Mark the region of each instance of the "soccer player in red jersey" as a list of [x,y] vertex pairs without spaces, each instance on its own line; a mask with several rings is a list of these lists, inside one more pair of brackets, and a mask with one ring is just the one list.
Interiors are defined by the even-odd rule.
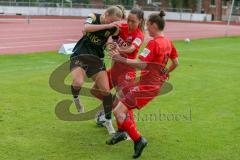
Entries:
[[[165,14],[163,10],[158,14],[151,14],[147,22],[147,27],[149,34],[153,39],[149,41],[146,47],[142,52],[139,57],[140,61],[129,59],[127,59],[119,54],[118,47],[112,48],[111,52],[109,53],[113,60],[122,62],[131,66],[135,68],[140,68],[142,71],[140,79],[136,84],[125,87],[122,91],[123,92],[123,96],[118,97],[119,101],[117,105],[114,110],[114,114],[116,118],[117,122],[122,128],[131,138],[134,142],[134,153],[133,158],[138,158],[147,144],[147,140],[142,136],[140,134],[137,130],[132,119],[127,116],[128,111],[135,108],[140,109],[150,102],[153,99],[158,96],[159,92],[169,73],[175,69],[178,64],[178,55],[176,50],[172,43],[169,39],[164,36],[163,31],[165,26],[165,22],[164,18]],[[112,145],[117,143],[125,139],[125,135],[122,133],[117,133],[105,143]],[[169,68],[166,67],[169,60],[170,59],[172,63]]]
[[[129,59],[136,59],[137,57],[138,52],[144,40],[144,36],[143,32],[144,28],[144,11],[138,8],[133,8],[130,12],[127,18],[127,23],[124,23],[119,26],[119,34],[116,36],[112,36],[113,40],[119,47],[119,51],[121,55],[122,56]],[[134,81],[136,69],[130,66],[120,62],[113,62],[113,64],[111,68],[107,71],[109,79],[110,87],[111,88],[115,87],[116,90],[120,90],[130,83]],[[104,125],[104,116],[101,112],[98,116],[97,124],[101,126],[102,125]],[[100,99],[102,99],[102,98],[101,94],[96,92],[98,88],[95,84],[94,88],[91,93]],[[132,110],[129,110],[128,114],[133,120],[133,114]],[[118,131],[121,132],[122,130],[120,125],[118,125]]]
[[[144,11],[138,8],[133,8],[130,12],[127,19],[127,24],[121,24],[119,28],[120,30],[118,35],[113,37],[114,42],[119,46],[119,51],[122,56],[127,58],[130,59],[136,59],[137,57],[138,52],[144,40],[144,34],[143,36],[144,26]],[[135,68],[132,67],[128,65],[124,64],[120,62],[113,62],[113,66],[108,70],[109,76],[111,82],[111,86],[117,87],[117,89],[120,88],[125,85],[126,78],[126,74],[131,73],[135,73]]]

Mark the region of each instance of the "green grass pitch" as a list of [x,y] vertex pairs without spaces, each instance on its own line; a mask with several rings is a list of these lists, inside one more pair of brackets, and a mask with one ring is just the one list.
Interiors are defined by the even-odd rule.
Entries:
[[[174,85],[174,90],[166,95],[157,98],[139,112],[135,111],[139,131],[146,137],[149,143],[141,158],[147,160],[238,160],[240,156],[240,70],[240,37],[194,40],[189,43],[185,43],[181,41],[174,42],[180,54],[180,66],[171,74],[170,81]],[[56,103],[64,99],[71,99],[71,95],[65,95],[55,92],[49,87],[48,78],[53,70],[68,59],[68,57],[51,52],[51,53],[16,55],[4,55],[0,56],[0,160],[88,160],[92,159],[103,160],[125,160],[130,159],[133,152],[133,144],[129,140],[113,146],[109,146],[105,145],[105,140],[109,138],[105,129],[96,127],[94,120],[82,122],[72,122],[62,121],[57,118],[54,111]],[[95,108],[100,102],[86,97],[82,97],[83,102],[88,110]],[[69,77],[66,83],[70,83]],[[74,112],[75,108],[70,108]],[[154,118],[148,118],[153,115]]]

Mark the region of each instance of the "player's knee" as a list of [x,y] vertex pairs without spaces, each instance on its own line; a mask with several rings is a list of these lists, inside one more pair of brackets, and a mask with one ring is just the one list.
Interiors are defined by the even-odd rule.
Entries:
[[80,79],[75,79],[77,80],[73,80],[72,85],[76,87],[81,87],[83,85],[84,81]]
[[103,94],[102,96],[98,89],[94,88],[91,88],[90,92],[91,94],[99,99],[103,99]]
[[91,88],[90,93],[95,96],[97,95],[97,93],[96,88]]
[[116,119],[119,124],[123,124],[126,118],[126,114],[120,112],[115,110],[114,113],[114,115]]
[[108,96],[110,94],[110,90],[109,87],[103,87],[100,89],[101,95],[106,96]]

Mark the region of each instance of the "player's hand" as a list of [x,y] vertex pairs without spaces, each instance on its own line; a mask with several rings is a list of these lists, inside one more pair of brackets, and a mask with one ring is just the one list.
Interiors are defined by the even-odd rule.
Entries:
[[118,56],[120,56],[120,54],[118,50],[110,50],[108,54],[111,58]]
[[122,21],[116,21],[111,23],[118,27],[120,27],[120,25],[124,22]]
[[110,42],[108,43],[107,44],[107,48],[109,51],[114,50],[118,50],[118,52],[120,48],[119,47],[117,43],[115,42]]
[[168,74],[169,72],[168,73],[168,68],[164,68],[163,70],[161,67],[160,72],[162,74]]
[[113,50],[109,51],[108,55],[110,56],[113,61],[121,61],[122,58],[118,50]]
[[168,74],[170,73],[164,73],[162,76],[164,80],[169,80],[170,75]]
[[82,32],[83,36],[87,34],[86,33],[83,29]]
[[122,23],[122,21],[117,21],[110,23],[109,25],[108,23],[108,28],[112,28],[115,27],[119,28],[119,27]]

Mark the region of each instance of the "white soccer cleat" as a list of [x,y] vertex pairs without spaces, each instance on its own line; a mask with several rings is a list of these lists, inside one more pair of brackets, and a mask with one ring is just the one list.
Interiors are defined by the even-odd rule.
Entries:
[[127,134],[127,139],[125,140],[129,141],[132,140],[130,136]]
[[84,113],[84,107],[81,103],[79,98],[74,98],[73,100],[74,102],[78,112],[80,113]]
[[97,112],[96,116],[95,114],[95,119],[97,126],[101,127],[105,126],[102,124],[106,122],[106,120],[105,116],[104,111],[100,110],[102,111]]
[[110,136],[111,135],[115,133],[115,130],[112,124],[112,120],[107,120],[107,118],[104,124],[103,122],[103,127],[104,125],[107,129]]

